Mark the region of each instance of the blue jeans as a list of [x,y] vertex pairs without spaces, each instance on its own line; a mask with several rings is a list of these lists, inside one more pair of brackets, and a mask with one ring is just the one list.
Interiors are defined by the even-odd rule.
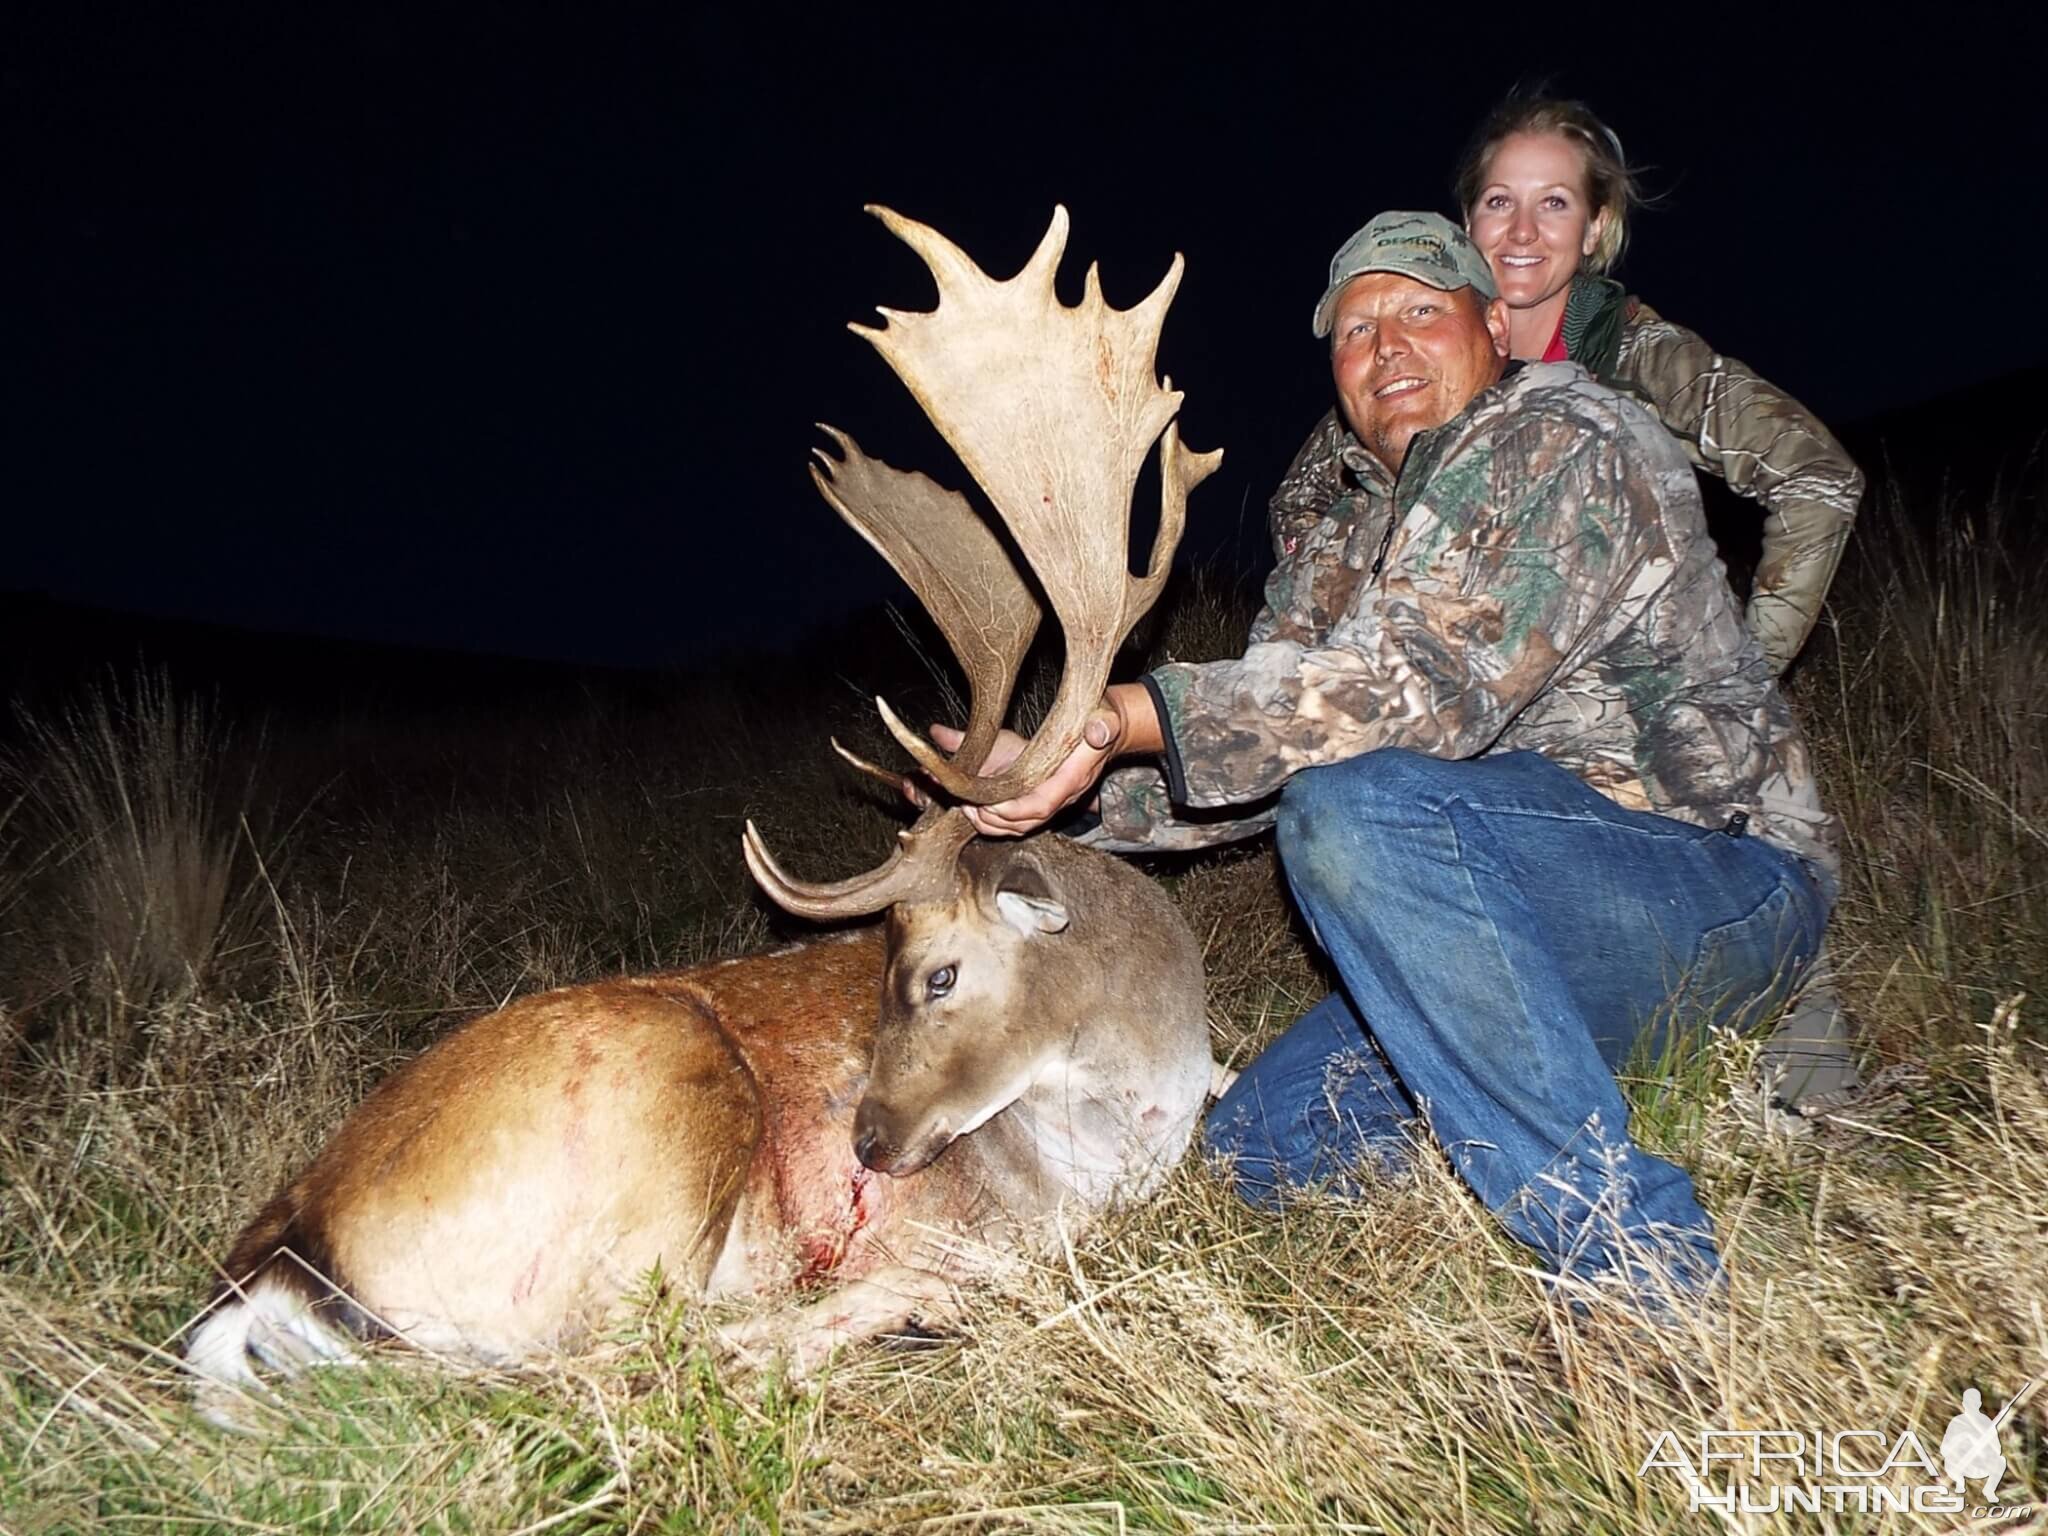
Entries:
[[1707,1023],[1746,1028],[1783,1000],[1818,949],[1830,899],[1800,860],[1760,840],[1620,807],[1533,751],[1455,761],[1384,748],[1294,775],[1282,793],[1277,827],[1281,859],[1296,900],[1343,982],[1245,1069],[1205,1122],[1206,1150],[1227,1158],[1246,1198],[1275,1204],[1288,1186],[1333,1180],[1347,1188],[1358,1165],[1399,1158],[1420,1121],[1505,1228],[1561,1274],[1619,1273],[1642,1288],[1641,1257],[1690,1290],[1719,1272],[1712,1227],[1684,1170],[1635,1146],[1614,1072],[1634,1048],[1685,1050]]

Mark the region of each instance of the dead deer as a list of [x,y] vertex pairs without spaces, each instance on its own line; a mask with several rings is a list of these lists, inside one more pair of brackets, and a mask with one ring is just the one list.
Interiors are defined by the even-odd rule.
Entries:
[[[394,1336],[457,1362],[520,1363],[578,1349],[652,1270],[706,1298],[776,1295],[784,1302],[723,1336],[736,1349],[775,1345],[805,1374],[840,1343],[947,1313],[958,1283],[1117,1202],[1148,1197],[1185,1152],[1211,1080],[1201,955],[1191,932],[1156,885],[1117,860],[1055,836],[982,843],[958,805],[929,804],[881,867],[835,884],[802,884],[780,869],[750,822],[742,849],[755,880],[787,911],[815,920],[886,914],[886,920],[775,952],[533,994],[465,1025],[381,1084],[239,1235],[185,1357],[206,1395],[256,1382],[252,1361],[280,1370],[354,1356],[357,1339]],[[1130,629],[1157,600],[1183,525],[1187,495],[1222,458],[1183,451],[1173,419],[1183,397],[1153,376],[1157,340],[1183,261],[1133,310],[1108,308],[1092,266],[1078,307],[1053,293],[1068,226],[1063,207],[1022,272],[997,283],[931,228],[870,208],[935,274],[938,308],[856,327],[904,381],[1002,516],[1065,633],[1065,672],[1044,723],[1002,775],[981,777],[1041,610],[994,534],[962,496],[868,457],[842,432],[811,470],[822,495],[908,582],[951,644],[972,689],[963,743],[949,760],[876,701],[895,735],[954,800],[984,804],[1020,792],[1070,751]],[[1129,515],[1138,469],[1158,441],[1162,516],[1145,575],[1128,574]]]

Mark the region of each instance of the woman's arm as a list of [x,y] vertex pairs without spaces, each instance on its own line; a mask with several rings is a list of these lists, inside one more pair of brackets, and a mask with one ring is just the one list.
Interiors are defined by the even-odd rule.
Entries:
[[1718,353],[1699,336],[1639,304],[1623,335],[1617,379],[1641,393],[1699,468],[1714,474],[1765,510],[1761,552],[1746,615],[1774,671],[1782,674],[1802,648],[1815,623],[1853,526],[1865,485],[1864,476],[1826,427],[1806,408],[1735,359]]

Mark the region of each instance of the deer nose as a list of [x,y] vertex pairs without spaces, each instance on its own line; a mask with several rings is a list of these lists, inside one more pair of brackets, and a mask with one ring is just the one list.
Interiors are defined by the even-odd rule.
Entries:
[[857,1136],[854,1145],[856,1156],[863,1166],[871,1169],[875,1167],[873,1155],[877,1139],[877,1135],[874,1129],[870,1128],[860,1132]]

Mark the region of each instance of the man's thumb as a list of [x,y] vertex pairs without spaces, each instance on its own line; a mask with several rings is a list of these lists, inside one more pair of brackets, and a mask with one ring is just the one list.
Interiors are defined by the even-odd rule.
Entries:
[[1112,708],[1103,707],[1094,712],[1084,724],[1083,738],[1090,747],[1099,750],[1106,750],[1112,746],[1120,733],[1121,719]]

